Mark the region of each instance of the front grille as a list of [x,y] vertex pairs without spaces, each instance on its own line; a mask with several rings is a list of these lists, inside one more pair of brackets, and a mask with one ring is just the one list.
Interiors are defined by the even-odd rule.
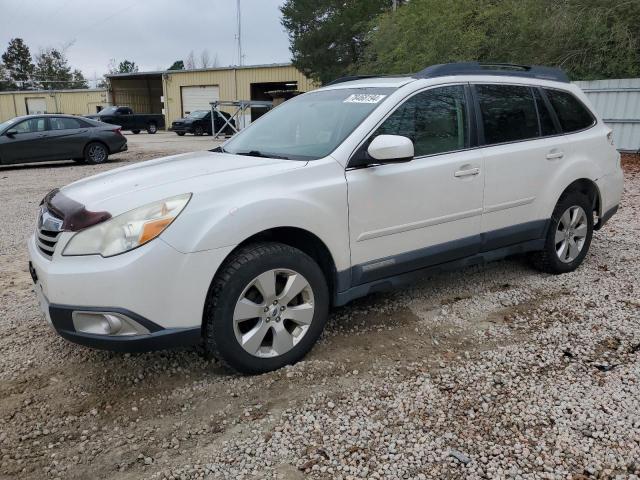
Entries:
[[49,258],[53,256],[57,242],[62,231],[62,227],[63,221],[59,218],[51,214],[47,208],[42,205],[38,220],[38,227],[36,231],[36,243],[38,248],[42,254]]

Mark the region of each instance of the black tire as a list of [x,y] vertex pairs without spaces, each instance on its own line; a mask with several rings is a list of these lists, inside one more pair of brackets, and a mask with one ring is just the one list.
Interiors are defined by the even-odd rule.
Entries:
[[103,144],[99,142],[91,142],[85,147],[84,152],[84,159],[87,164],[100,164],[106,162],[108,158],[109,153],[107,147]]
[[[592,204],[586,195],[576,191],[571,191],[564,194],[558,202],[552,214],[547,233],[543,251],[535,252],[532,256],[533,265],[538,269],[547,273],[558,274],[567,273],[573,271],[580,266],[588,252],[592,238],[593,232],[593,215]],[[556,250],[556,233],[563,214],[572,207],[579,207],[583,209],[586,214],[587,230],[583,245],[579,253],[576,258],[569,262],[565,262],[561,260]]]
[[157,124],[154,122],[149,122],[149,123],[146,130],[148,134],[153,134],[157,133]]
[[[327,320],[330,299],[326,281],[321,269],[313,259],[300,250],[283,244],[266,242],[246,246],[231,255],[220,268],[210,287],[205,307],[204,324],[205,351],[207,355],[217,358],[233,369],[245,374],[258,374],[274,370],[299,361],[312,347],[320,336]],[[273,269],[289,269],[299,273],[306,279],[313,292],[314,302],[314,311],[312,320],[305,334],[292,348],[282,355],[267,358],[255,356],[245,350],[236,339],[233,322],[233,314],[238,300],[247,286],[259,275]]]
[[185,134],[185,132],[177,132],[175,133],[179,136],[184,136]]
[[135,134],[139,134],[141,131],[140,129],[136,129],[131,131],[133,132],[131,133]]
[[194,135],[197,136],[201,136],[204,134],[204,130],[203,127],[198,125],[199,126],[194,127]]

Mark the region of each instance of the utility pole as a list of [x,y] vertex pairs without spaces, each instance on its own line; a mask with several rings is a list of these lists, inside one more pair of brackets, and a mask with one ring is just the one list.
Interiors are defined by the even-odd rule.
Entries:
[[241,0],[237,0],[237,37],[238,59],[238,65],[241,66],[243,65],[243,54],[242,50],[241,29]]

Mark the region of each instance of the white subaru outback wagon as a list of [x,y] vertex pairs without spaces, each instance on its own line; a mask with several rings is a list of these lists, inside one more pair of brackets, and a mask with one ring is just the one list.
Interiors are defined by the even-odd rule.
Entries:
[[331,306],[343,305],[357,297],[411,282],[431,271],[484,262],[529,251],[537,268],[548,273],[572,272],[585,260],[593,234],[617,211],[623,186],[623,174],[610,129],[603,123],[578,87],[571,85],[563,71],[544,67],[463,63],[432,66],[410,77],[347,77],[282,104],[213,151],[177,155],[115,169],[50,192],[41,204],[37,230],[28,243],[31,272],[44,314],[59,335],[78,344],[120,351],[139,351],[202,343],[209,354],[246,373],[266,372],[300,360],[320,337]]

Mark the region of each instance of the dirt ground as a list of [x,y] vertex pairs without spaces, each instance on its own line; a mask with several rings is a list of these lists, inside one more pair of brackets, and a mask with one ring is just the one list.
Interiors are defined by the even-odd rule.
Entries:
[[640,159],[625,157],[626,187],[620,211],[595,237],[585,264],[574,273],[557,277],[538,273],[521,257],[428,278],[405,290],[373,295],[333,311],[324,336],[306,359],[295,366],[256,377],[240,376],[204,359],[193,349],[133,355],[95,351],[68,343],[52,332],[40,315],[27,268],[26,240],[34,228],[38,202],[49,190],[85,176],[149,158],[216,146],[209,137],[182,137],[164,133],[128,135],[130,150],[97,167],[64,163],[0,168],[0,393],[0,478],[128,479],[149,478],[574,478],[637,478],[640,473],[640,259],[637,243],[640,227]]

